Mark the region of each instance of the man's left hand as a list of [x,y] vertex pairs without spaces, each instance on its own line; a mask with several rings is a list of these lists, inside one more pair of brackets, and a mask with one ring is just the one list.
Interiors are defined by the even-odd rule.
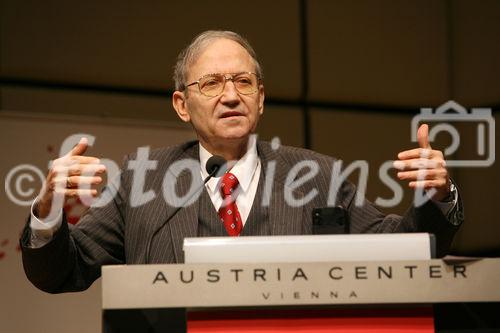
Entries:
[[428,128],[428,124],[422,124],[419,128],[417,134],[419,148],[403,151],[398,154],[398,160],[394,162],[394,167],[400,171],[396,174],[400,180],[408,180],[410,187],[415,189],[422,188],[427,191],[433,189],[436,191],[431,195],[432,200],[441,201],[448,197],[450,190],[450,181],[443,154],[441,151],[432,149],[429,143]]

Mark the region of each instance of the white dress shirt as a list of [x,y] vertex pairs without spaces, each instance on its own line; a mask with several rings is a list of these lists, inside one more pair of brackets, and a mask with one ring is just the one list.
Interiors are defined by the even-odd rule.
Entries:
[[[231,169],[227,171],[235,175],[239,182],[240,188],[236,200],[237,206],[244,226],[249,214],[254,200],[258,185],[261,171],[261,163],[257,154],[256,143],[256,139],[253,134],[249,140],[247,152]],[[222,196],[220,190],[220,181],[222,177],[213,177],[207,182],[206,187],[207,191],[217,212],[223,203]],[[208,160],[213,155],[200,144],[200,152],[201,175],[204,180],[208,175],[205,166]]]

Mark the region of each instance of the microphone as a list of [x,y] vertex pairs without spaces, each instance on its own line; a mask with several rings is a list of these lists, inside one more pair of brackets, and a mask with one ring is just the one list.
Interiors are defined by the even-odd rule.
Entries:
[[213,155],[213,156],[209,158],[206,164],[206,170],[209,175],[205,180],[204,183],[205,183],[211,178],[219,172],[219,176],[220,175],[226,171],[227,165],[227,161],[221,156],[217,155]]
[[202,185],[180,205],[169,215],[165,221],[156,228],[149,240],[147,244],[146,250],[145,263],[148,264],[149,260],[152,242],[154,238],[160,230],[164,227],[193,196],[201,190],[210,179],[216,175],[220,176],[226,171],[227,167],[227,162],[222,156],[214,155],[209,158],[206,164],[206,169],[208,176],[204,180]]

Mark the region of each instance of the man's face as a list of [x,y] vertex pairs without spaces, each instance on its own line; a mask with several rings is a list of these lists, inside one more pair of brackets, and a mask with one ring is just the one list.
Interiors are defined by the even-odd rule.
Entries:
[[[246,140],[256,127],[260,116],[263,112],[264,89],[261,84],[256,94],[244,95],[237,91],[232,81],[227,81],[223,91],[220,95],[213,97],[208,97],[200,93],[197,85],[189,86],[184,93],[174,92],[174,107],[183,121],[191,122],[201,142],[207,146],[217,146],[228,142]],[[251,57],[245,49],[238,43],[227,39],[218,39],[213,41],[202,51],[197,59],[188,69],[187,84],[196,81],[206,74],[221,73],[255,72],[255,65]]]

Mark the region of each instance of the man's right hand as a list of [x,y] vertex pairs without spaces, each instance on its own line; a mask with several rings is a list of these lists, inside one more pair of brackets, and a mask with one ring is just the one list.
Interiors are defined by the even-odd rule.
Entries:
[[97,189],[94,187],[102,182],[102,175],[106,172],[106,167],[95,157],[82,156],[88,148],[88,142],[86,138],[82,138],[76,146],[67,154],[53,161],[41,191],[38,197],[38,201],[35,210],[35,214],[38,218],[42,219],[50,215],[52,209],[60,211],[68,198],[75,197],[93,197],[97,196]]

